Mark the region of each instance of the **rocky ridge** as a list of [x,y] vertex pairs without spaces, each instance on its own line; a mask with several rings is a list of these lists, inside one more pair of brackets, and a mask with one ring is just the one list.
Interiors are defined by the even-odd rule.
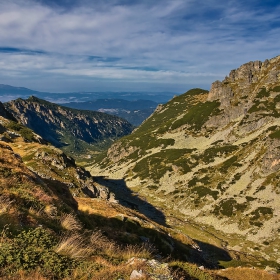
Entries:
[[222,81],[214,82],[209,93],[205,90],[195,89],[174,98],[166,104],[159,106],[152,116],[130,135],[125,137],[113,144],[104,158],[100,160],[89,169],[93,175],[97,173],[112,178],[123,178],[130,189],[147,198],[147,200],[161,208],[167,216],[181,217],[184,221],[191,221],[205,228],[225,241],[228,249],[247,252],[280,263],[279,246],[280,198],[279,194],[280,136],[280,56],[269,60],[249,62],[234,70]]
[[103,113],[97,112],[78,110],[65,107],[54,104],[35,97],[31,97],[26,100],[19,99],[5,103],[4,106],[20,123],[28,127],[55,146],[75,155],[79,153],[90,153],[90,151],[110,144],[114,140],[131,132],[133,127],[130,123],[120,118]]

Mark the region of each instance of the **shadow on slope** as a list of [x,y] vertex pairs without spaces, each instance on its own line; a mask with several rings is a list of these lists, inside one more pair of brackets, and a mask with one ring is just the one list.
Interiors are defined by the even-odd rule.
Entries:
[[123,179],[110,179],[106,177],[102,176],[97,176],[99,177],[94,177],[96,182],[102,185],[108,187],[109,191],[115,194],[115,199],[119,201],[120,204],[124,206],[138,211],[159,224],[166,226],[166,219],[164,214],[158,209],[140,197],[130,189],[127,186]]
[[156,250],[152,253],[158,257],[176,260],[176,262],[186,262],[206,267],[210,269],[215,269],[219,268],[219,262],[222,261],[226,262],[232,260],[227,251],[210,244],[199,242],[199,247],[195,246],[188,240],[180,239],[184,236],[170,234],[160,227],[150,228],[147,223],[144,227],[141,223],[141,221],[133,216],[123,217],[120,215],[113,217],[106,217],[99,214],[80,211],[79,217],[87,229],[94,230],[97,228],[101,230],[103,234],[111,240],[113,240],[122,247],[129,245],[127,244],[138,245],[147,243],[152,245]]

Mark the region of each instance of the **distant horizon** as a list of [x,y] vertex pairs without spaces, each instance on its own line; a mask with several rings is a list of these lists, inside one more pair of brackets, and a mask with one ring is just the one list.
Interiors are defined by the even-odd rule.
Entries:
[[57,104],[73,102],[81,102],[92,101],[100,99],[119,99],[131,101],[142,100],[149,100],[154,101],[158,103],[164,103],[171,99],[175,95],[179,95],[184,93],[177,92],[171,91],[170,92],[164,91],[159,92],[141,91],[107,91],[73,92],[65,92],[61,93],[55,92],[51,92],[35,91],[32,89],[24,87],[15,87],[11,85],[0,84],[0,102],[6,102],[20,98],[23,99],[27,99],[32,96],[52,102]]
[[[109,90],[83,91],[72,91],[74,92],[69,91],[61,92],[43,91],[36,90],[32,88],[30,88],[23,86],[16,86],[8,84],[0,83],[0,88],[1,90],[1,86],[6,86],[14,88],[23,89],[24,89],[40,93],[44,93],[61,94],[80,93],[84,94],[91,93],[103,93],[101,92],[108,93],[143,93],[149,93],[153,94],[160,93],[175,93],[180,94],[180,92],[170,91],[148,91],[150,90],[143,91],[137,90],[139,91],[134,90],[136,91],[130,90],[132,91],[126,91],[118,90],[120,91],[114,90]],[[186,89],[185,93],[187,91]],[[184,93],[183,91],[182,93]]]

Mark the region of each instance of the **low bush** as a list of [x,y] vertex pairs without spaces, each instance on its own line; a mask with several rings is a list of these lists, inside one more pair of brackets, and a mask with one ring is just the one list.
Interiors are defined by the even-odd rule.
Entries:
[[63,256],[57,253],[53,250],[56,243],[55,238],[48,232],[40,227],[24,231],[23,231],[13,238],[7,238],[0,243],[0,267],[3,274],[8,275],[18,272],[20,270],[31,271],[37,269],[41,271],[44,276],[53,278],[54,279],[59,279],[68,275],[70,275],[70,273],[75,261],[66,256]]

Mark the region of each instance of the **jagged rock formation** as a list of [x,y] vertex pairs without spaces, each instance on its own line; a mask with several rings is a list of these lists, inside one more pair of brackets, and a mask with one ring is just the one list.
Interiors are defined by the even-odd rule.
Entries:
[[18,99],[4,104],[6,109],[22,124],[30,128],[35,132],[51,143],[55,146],[63,149],[68,152],[84,152],[88,149],[92,149],[98,147],[106,146],[114,140],[120,137],[128,134],[132,131],[133,127],[130,123],[120,118],[99,112],[85,111],[67,108],[43,100],[35,97],[31,97],[26,100]]
[[264,61],[248,62],[232,72],[222,81],[213,82],[210,92],[198,89],[191,90],[183,95],[175,97],[168,103],[159,107],[152,116],[130,135],[113,144],[102,161],[97,162],[90,170],[92,174],[98,173],[113,178],[124,178],[128,187],[144,196],[155,205],[161,207],[167,216],[171,215],[194,222],[228,242],[228,248],[253,253],[271,260],[280,262],[279,250],[280,196],[279,192],[280,166],[280,56]]

